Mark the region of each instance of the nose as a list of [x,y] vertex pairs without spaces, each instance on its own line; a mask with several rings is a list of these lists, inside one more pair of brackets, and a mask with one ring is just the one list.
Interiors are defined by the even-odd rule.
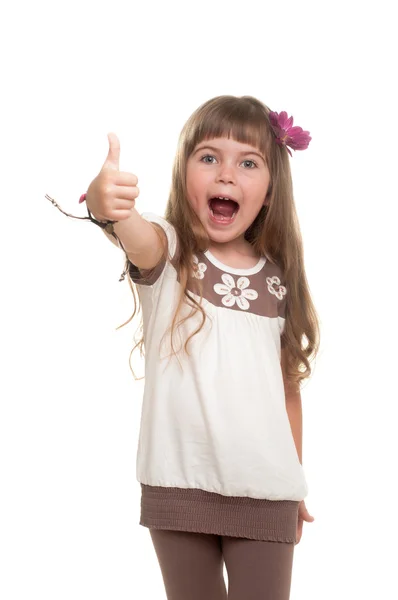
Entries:
[[225,162],[220,164],[220,167],[217,174],[217,181],[225,183],[234,183],[235,181],[235,175],[234,170],[231,165],[230,165]]

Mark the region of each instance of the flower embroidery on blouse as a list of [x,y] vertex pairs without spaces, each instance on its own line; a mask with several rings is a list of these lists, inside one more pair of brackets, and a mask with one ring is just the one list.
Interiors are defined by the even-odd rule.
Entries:
[[[273,294],[280,300],[282,300],[287,291],[285,286],[280,285],[280,279],[276,276],[272,276],[274,277],[268,277],[267,276],[266,281],[268,285],[268,290]],[[278,289],[274,288],[274,284],[278,285]]]
[[207,269],[207,265],[204,263],[199,263],[198,257],[195,255],[193,256],[194,268],[193,275],[195,278],[202,279],[204,278],[204,274]]
[[254,300],[258,298],[258,294],[255,290],[247,289],[250,284],[250,280],[246,277],[240,277],[235,285],[235,279],[229,274],[224,273],[221,277],[224,284],[219,283],[214,285],[214,289],[216,293],[223,296],[222,303],[227,307],[232,307],[236,303],[240,309],[245,310],[249,309],[250,305],[248,300]]

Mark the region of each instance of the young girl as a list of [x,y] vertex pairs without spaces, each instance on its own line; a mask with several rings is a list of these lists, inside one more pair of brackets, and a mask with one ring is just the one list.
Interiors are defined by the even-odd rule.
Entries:
[[228,598],[222,571],[226,563],[229,600],[289,599],[294,546],[300,541],[303,521],[313,521],[304,504],[308,489],[302,465],[301,382],[311,374],[309,359],[316,356],[319,344],[319,324],[305,275],[302,243],[293,197],[288,145],[295,150],[305,149],[312,138],[283,113],[274,113],[254,97],[219,96],[203,104],[192,114],[181,132],[165,217],[136,212],[135,201],[139,193],[136,175],[119,171],[120,146],[116,135],[109,134],[109,153],[101,170],[80,200],[86,200],[90,220],[101,226],[108,237],[126,253],[125,274],[137,287],[143,315],[143,342],[145,346],[145,388],[137,456],[137,477],[142,489],[140,524],[149,528],[162,573],[168,600],[219,600]]

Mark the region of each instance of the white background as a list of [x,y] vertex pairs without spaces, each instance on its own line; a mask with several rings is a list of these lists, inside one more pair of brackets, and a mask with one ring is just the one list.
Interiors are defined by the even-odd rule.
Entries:
[[296,203],[303,235],[307,277],[321,321],[321,348],[312,377],[302,391],[304,422],[303,463],[310,490],[305,504],[316,521],[304,524],[302,541],[295,548],[291,600],[393,598],[396,588],[396,464],[397,216],[396,33],[391,2],[157,2],[113,2],[14,2],[1,10],[1,268],[3,285],[1,318],[0,511],[0,595],[3,600],[66,600],[150,598],[165,599],[162,577],[148,530],[139,525],[140,489],[134,473],[144,383],[134,381],[128,363],[137,323],[115,330],[130,317],[134,306],[127,281],[118,282],[125,258],[94,224],[65,217],[44,197],[47,192],[67,211],[84,217],[86,208],[77,201],[102,166],[108,151],[107,132],[116,132],[121,142],[121,170],[134,172],[139,178],[138,210],[164,213],[171,180],[171,168],[180,130],[191,113],[204,101],[219,94],[254,95],[278,112],[286,110],[313,138],[307,151],[294,153],[291,159]]

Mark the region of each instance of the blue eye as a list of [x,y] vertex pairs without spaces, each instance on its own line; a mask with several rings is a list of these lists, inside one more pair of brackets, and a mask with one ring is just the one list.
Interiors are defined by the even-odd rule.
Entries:
[[[203,161],[204,158],[214,158],[214,156],[210,155],[207,154],[207,155],[202,156],[200,160]],[[213,163],[209,163],[207,164],[211,164]]]
[[[250,159],[243,161],[244,162],[248,163],[248,162],[253,164],[255,168],[256,166],[257,168],[257,164],[252,160],[248,160]],[[253,168],[252,166],[251,168]]]

